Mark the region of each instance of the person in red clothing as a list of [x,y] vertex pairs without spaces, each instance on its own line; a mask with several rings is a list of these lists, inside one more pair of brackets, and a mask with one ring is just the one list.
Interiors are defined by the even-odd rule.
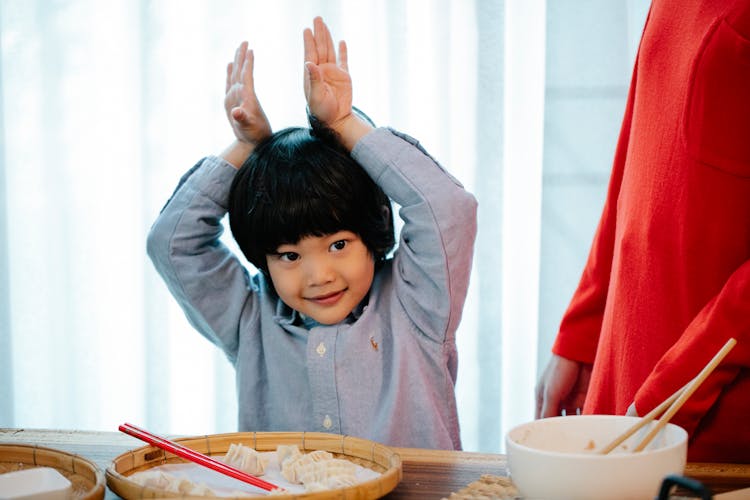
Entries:
[[650,7],[634,69],[605,205],[582,277],[563,318],[552,350],[553,355],[536,388],[538,419],[582,408],[585,414],[645,414],[694,377],[730,337],[738,344],[671,420],[689,431],[688,459],[692,461],[750,462],[750,2],[743,0],[654,0]]

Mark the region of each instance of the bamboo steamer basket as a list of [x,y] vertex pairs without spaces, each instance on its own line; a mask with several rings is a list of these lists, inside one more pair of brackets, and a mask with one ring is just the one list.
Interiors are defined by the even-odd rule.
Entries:
[[[338,499],[343,500],[366,500],[380,498],[394,489],[402,478],[402,466],[400,456],[391,449],[381,444],[360,438],[335,434],[308,432],[240,432],[174,439],[174,441],[203,454],[224,456],[232,443],[247,445],[261,452],[275,451],[278,445],[297,445],[303,453],[315,450],[323,450],[380,473],[379,477],[349,487],[317,492],[290,494],[274,494],[271,498],[310,500]],[[145,487],[129,479],[129,475],[163,464],[187,462],[182,458],[152,446],[145,446],[124,453],[115,458],[106,471],[107,484],[111,490],[126,500],[165,498],[175,497],[186,498],[206,498],[202,497],[190,497],[150,487]],[[255,497],[266,497],[269,493],[262,493]],[[253,496],[243,496],[236,499],[247,499]]]
[[78,455],[55,449],[35,445],[15,444],[0,444],[0,473],[4,473],[40,467],[50,467],[55,469],[71,482],[73,491],[72,498],[76,500],[100,500],[104,498],[105,490],[105,477],[101,470],[91,461]]

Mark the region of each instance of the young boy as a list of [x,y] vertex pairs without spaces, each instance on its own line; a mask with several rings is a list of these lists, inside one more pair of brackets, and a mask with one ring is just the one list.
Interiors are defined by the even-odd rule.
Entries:
[[[461,449],[454,391],[457,364],[455,336],[467,290],[476,228],[476,201],[411,138],[387,129],[376,129],[352,111],[352,90],[345,42],[339,44],[339,62],[327,26],[316,17],[313,30],[305,29],[305,93],[313,129],[286,129],[273,134],[253,89],[253,53],[242,43],[228,68],[225,109],[237,140],[218,157],[205,158],[185,176],[153,226],[148,239],[148,254],[194,327],[223,350],[236,368],[240,431],[316,431],[355,435],[394,446]],[[261,271],[251,277],[237,258],[220,243],[221,219],[228,211],[232,233],[247,259]],[[392,257],[387,257],[394,243],[390,198],[399,204],[404,223],[398,248]]]

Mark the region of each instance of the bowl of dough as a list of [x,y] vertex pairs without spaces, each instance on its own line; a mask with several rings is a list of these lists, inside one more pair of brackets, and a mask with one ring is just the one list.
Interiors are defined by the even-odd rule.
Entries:
[[510,477],[524,499],[599,499],[654,499],[658,494],[664,476],[683,473],[687,456],[687,432],[677,425],[667,424],[642,451],[633,451],[655,423],[648,424],[607,454],[601,454],[602,449],[639,421],[638,417],[606,415],[585,415],[546,418],[518,425],[508,432],[505,439]]

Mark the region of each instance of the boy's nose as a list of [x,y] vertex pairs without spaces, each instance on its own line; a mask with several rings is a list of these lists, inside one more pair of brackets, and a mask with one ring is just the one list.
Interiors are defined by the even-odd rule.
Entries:
[[316,286],[323,285],[332,281],[335,279],[335,272],[333,267],[327,261],[327,259],[315,259],[314,261],[310,261],[307,270],[307,280],[309,286]]

